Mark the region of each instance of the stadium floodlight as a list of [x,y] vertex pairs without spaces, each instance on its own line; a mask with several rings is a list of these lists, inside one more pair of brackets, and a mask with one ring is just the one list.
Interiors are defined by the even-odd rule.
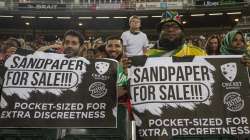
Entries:
[[58,19],[71,19],[71,17],[55,17]]
[[119,19],[124,19],[128,17],[114,17],[112,18]]
[[92,19],[94,17],[78,17],[78,19]]
[[54,17],[38,17],[41,19],[52,19]]
[[141,18],[148,18],[148,16],[138,16]]
[[29,26],[31,24],[28,22],[26,22],[25,25]]
[[163,16],[150,16],[153,18],[161,18]]
[[13,18],[13,16],[10,16],[0,15],[0,18]]
[[205,14],[191,14],[192,17],[201,16],[205,16]]
[[96,19],[109,19],[111,17],[96,17]]
[[226,14],[230,15],[234,15],[241,14],[241,12],[229,12]]
[[208,15],[212,16],[219,15],[223,15],[223,13],[211,13]]
[[77,24],[80,26],[84,25],[80,22]]
[[34,19],[36,17],[32,16],[21,16],[22,19]]

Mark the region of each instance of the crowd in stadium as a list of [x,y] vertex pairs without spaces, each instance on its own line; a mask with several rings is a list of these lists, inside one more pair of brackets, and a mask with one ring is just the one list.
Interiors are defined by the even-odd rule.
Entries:
[[[129,56],[142,55],[154,56],[155,54],[160,52],[154,49],[163,50],[172,50],[184,45],[188,46],[197,47],[203,50],[209,55],[230,54],[242,54],[247,46],[247,41],[244,37],[243,33],[237,30],[234,30],[224,34],[215,34],[211,36],[205,36],[201,34],[200,36],[192,36],[184,35],[183,28],[181,23],[180,18],[177,13],[171,12],[164,13],[161,21],[157,27],[159,34],[159,38],[154,45],[149,45],[149,41],[146,34],[140,30],[141,24],[140,17],[136,16],[132,16],[129,20],[130,29],[124,32],[121,36],[122,46],[124,46],[120,53],[126,52],[123,55]],[[2,45],[0,50],[1,54],[1,60],[13,53],[19,48],[26,50],[38,51],[55,52],[59,52],[57,51],[63,52],[61,48],[65,38],[52,41],[46,41],[43,36],[39,36],[34,42],[27,41],[21,38],[17,38],[11,37],[7,39],[4,36],[0,41]],[[82,43],[79,51],[78,52],[78,56],[89,58],[104,58],[108,56],[107,47],[107,40],[102,39],[102,36],[92,41],[85,39]],[[173,53],[168,56],[174,55]]]
[[[149,41],[146,34],[141,31],[141,19],[137,16],[131,16],[129,19],[129,23],[130,29],[122,33],[121,36],[113,35],[104,40],[100,37],[93,41],[86,40],[81,32],[74,30],[70,30],[66,31],[62,39],[58,39],[51,42],[45,41],[43,37],[39,37],[35,42],[26,42],[24,39],[11,37],[5,40],[2,40],[0,54],[0,59],[2,64],[12,54],[17,53],[21,54],[25,53],[27,54],[32,53],[35,51],[40,51],[54,53],[63,53],[70,57],[81,56],[89,59],[100,58],[109,58],[114,59],[122,63],[124,70],[118,79],[120,83],[117,84],[122,85],[126,85],[126,68],[130,65],[131,61],[127,57],[142,55],[152,57],[167,56],[178,56],[176,57],[191,56],[220,55],[241,55],[247,52],[247,46],[249,45],[244,37],[243,33],[238,30],[234,30],[230,31],[224,35],[217,35],[215,34],[209,37],[205,37],[202,35],[199,37],[194,37],[185,35],[182,26],[180,17],[177,12],[167,11],[162,14],[162,18],[160,22],[157,26],[157,30],[159,34],[159,37],[155,44],[149,48]],[[122,96],[127,92],[122,87],[118,94]],[[250,64],[248,60],[244,60],[246,66]]]
[[[163,13],[160,23],[157,25],[158,39],[153,45],[149,45],[152,40],[148,40],[147,35],[141,31],[141,20],[139,16],[131,16],[129,19],[129,30],[123,32],[122,35],[113,35],[106,38],[100,37],[94,40],[85,39],[82,33],[76,30],[66,30],[62,38],[59,38],[53,41],[47,41],[42,36],[37,38],[35,41],[29,41],[22,38],[8,37],[9,38],[3,37],[0,41],[0,64],[3,64],[6,59],[11,55],[16,53],[19,54],[29,54],[35,51],[41,51],[51,53],[62,53],[69,57],[73,57],[77,56],[84,57],[88,59],[103,58],[109,58],[114,59],[120,62],[123,68],[119,68],[118,72],[119,74],[117,83],[118,87],[118,95],[120,99],[120,102],[127,102],[127,105],[130,111],[131,109],[128,98],[126,85],[128,85],[126,73],[126,68],[133,62],[129,57],[143,55],[149,57],[158,57],[162,56],[166,57],[173,56],[181,57],[186,56],[195,56],[218,55],[244,55],[250,58],[250,54],[247,54],[248,47],[250,47],[250,40],[247,40],[242,32],[238,30],[233,30],[223,34],[215,34],[210,36],[206,36],[202,34],[199,36],[190,36],[184,33],[182,23],[179,14],[171,11],[167,11]],[[247,66],[250,66],[250,59],[246,58],[241,61]]]

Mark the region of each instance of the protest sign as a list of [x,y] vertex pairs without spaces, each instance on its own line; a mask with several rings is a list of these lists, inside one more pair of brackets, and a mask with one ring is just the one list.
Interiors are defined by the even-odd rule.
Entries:
[[[234,135],[241,139],[249,137],[250,132],[249,125],[250,113],[249,102],[250,90],[248,73],[247,69],[240,61],[240,56],[224,56],[208,57],[180,58],[163,57],[159,58],[149,58],[140,65],[140,62],[136,62],[138,66],[132,66],[129,70],[131,100],[134,111],[134,116],[136,121],[138,138],[145,140],[166,140],[171,139],[175,136],[187,136],[222,135]],[[144,59],[133,59],[139,61]]]
[[4,75],[4,81],[2,87],[0,127],[77,127],[85,128],[116,127],[116,109],[117,105],[116,84],[117,79],[116,72],[117,63],[116,61],[104,59],[88,60],[82,57],[76,57],[68,58],[61,54],[38,52],[34,52],[36,53],[23,56],[21,55],[15,54],[9,57],[5,62],[4,67],[6,71]]

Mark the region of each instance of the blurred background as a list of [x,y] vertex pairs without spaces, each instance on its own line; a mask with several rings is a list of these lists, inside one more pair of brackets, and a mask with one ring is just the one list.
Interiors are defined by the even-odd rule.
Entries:
[[248,40],[250,36],[250,0],[0,0],[0,39],[4,40],[10,36],[24,39],[29,42],[32,41],[50,41],[61,38],[64,32],[68,29],[78,29],[83,33],[86,39],[93,40],[101,37],[104,38],[109,35],[120,34],[129,28],[128,19],[131,15],[137,15],[141,17],[142,21],[142,31],[146,33],[150,41],[155,41],[157,38],[156,25],[160,21],[162,11],[171,10],[177,11],[180,15],[185,29],[185,33],[192,37],[193,36],[205,37],[206,38],[212,34],[225,34],[226,32],[235,28],[239,29],[244,33]]
[[[188,43],[198,44],[202,48],[211,35],[216,34],[222,39],[229,30],[238,29],[242,31],[246,40],[250,42],[250,0],[0,0],[0,48],[4,41],[11,37],[15,37],[24,47],[32,50],[36,50],[40,47],[50,45],[61,41],[65,31],[69,29],[76,29],[82,32],[85,38],[85,42],[84,46],[88,49],[93,48],[99,44],[103,45],[105,38],[110,35],[120,35],[129,28],[128,20],[130,16],[135,15],[140,16],[142,24],[141,30],[148,35],[149,42],[149,46],[152,47],[158,39],[158,35],[156,30],[156,26],[161,20],[161,15],[163,11],[170,10],[177,11],[180,15]],[[52,140],[56,139],[73,140],[128,140],[132,139],[131,135],[131,125],[129,122],[128,113],[124,107],[119,106],[118,111],[118,129],[39,129],[0,129],[0,140]],[[177,137],[173,139],[177,140],[239,140],[234,136],[223,136],[199,136]]]

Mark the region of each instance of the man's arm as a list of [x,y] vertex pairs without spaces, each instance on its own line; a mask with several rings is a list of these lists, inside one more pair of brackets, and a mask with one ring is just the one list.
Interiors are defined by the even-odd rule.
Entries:
[[148,47],[149,41],[146,34],[145,35],[145,42],[143,48],[143,53],[145,56],[148,50]]
[[46,51],[50,49],[59,49],[63,47],[61,44],[54,44],[52,45],[41,47],[36,51]]
[[124,33],[123,32],[121,36],[123,48],[123,54],[124,56],[127,52],[127,40],[125,32]]
[[143,53],[145,56],[148,50],[148,48],[147,47],[143,47]]

